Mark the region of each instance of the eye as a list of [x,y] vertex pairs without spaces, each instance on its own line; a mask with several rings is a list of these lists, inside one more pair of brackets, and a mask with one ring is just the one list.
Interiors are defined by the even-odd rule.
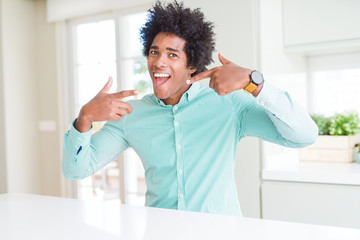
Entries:
[[178,57],[176,54],[172,53],[170,53],[169,56],[173,58],[176,57]]
[[152,55],[157,55],[159,53],[157,51],[153,50],[151,50],[150,53]]

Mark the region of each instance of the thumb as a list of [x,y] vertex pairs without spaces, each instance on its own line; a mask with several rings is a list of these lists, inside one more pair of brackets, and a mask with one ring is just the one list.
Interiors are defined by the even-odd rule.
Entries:
[[219,60],[223,65],[231,63],[231,61],[230,61],[224,57],[220,52],[218,55]]
[[108,93],[112,85],[113,80],[112,77],[109,77],[108,81],[107,82],[103,88],[101,89],[99,93]]

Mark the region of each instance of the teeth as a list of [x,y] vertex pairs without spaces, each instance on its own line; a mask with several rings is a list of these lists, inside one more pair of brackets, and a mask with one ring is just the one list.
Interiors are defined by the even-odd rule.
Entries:
[[170,77],[170,75],[165,73],[154,73],[154,76],[157,77]]

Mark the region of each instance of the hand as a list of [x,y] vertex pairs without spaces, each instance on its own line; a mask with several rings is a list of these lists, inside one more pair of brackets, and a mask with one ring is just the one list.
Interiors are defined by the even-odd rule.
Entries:
[[243,68],[235,64],[223,57],[221,53],[218,54],[219,60],[222,64],[222,66],[219,66],[200,73],[191,78],[186,82],[191,85],[192,83],[206,78],[210,78],[209,87],[213,89],[220,95],[226,95],[234,91],[245,88],[250,82],[250,75],[252,71],[251,69]]
[[130,104],[121,100],[121,99],[138,94],[137,90],[128,90],[115,93],[111,94],[108,93],[113,81],[110,76],[108,81],[105,85],[95,97],[81,108],[79,116],[74,126],[78,131],[83,132],[88,131],[91,127],[92,122],[100,121],[119,120],[127,114],[129,114],[132,112],[132,108]]

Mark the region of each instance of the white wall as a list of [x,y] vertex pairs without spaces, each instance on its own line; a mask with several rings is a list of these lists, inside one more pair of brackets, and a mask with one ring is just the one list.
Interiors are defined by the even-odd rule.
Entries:
[[22,192],[60,196],[61,192],[59,132],[55,131],[47,132],[39,131],[38,126],[39,121],[45,120],[54,122],[58,126],[58,114],[59,110],[57,98],[56,62],[55,49],[55,26],[46,22],[46,0],[35,1],[23,0],[1,0],[1,21],[0,36],[1,50],[0,75],[1,82],[0,87],[1,96],[0,103],[0,129],[1,133],[0,142],[0,192]]
[[[3,193],[7,192],[7,180],[6,159],[6,154],[5,149],[6,151],[5,142],[5,124],[4,120],[5,114],[4,108],[5,106],[4,99],[5,101],[4,94],[4,83],[2,67],[3,66],[2,41],[2,27],[0,24],[0,194]],[[0,14],[1,12],[2,6],[2,2],[0,0]]]
[[40,163],[38,158],[37,125],[37,106],[36,102],[37,86],[35,74],[36,62],[34,59],[35,53],[35,5],[33,1],[15,0],[11,1],[3,0],[1,10],[2,66],[3,72],[4,110],[5,136],[5,145],[7,172],[7,187],[9,192],[22,192],[41,193],[41,178]]
[[193,8],[198,7],[203,11],[206,19],[214,22],[216,36],[216,51],[213,57],[216,66],[219,65],[217,54],[218,52],[222,52],[225,57],[242,66],[250,68],[255,68],[258,60],[257,51],[257,23],[254,14],[257,14],[255,9],[257,1],[247,0],[238,1],[234,0],[225,0],[221,2],[214,0],[211,1],[207,0],[184,0],[185,5]]
[[260,0],[260,66],[266,80],[271,82],[283,90],[289,91],[292,96],[302,105],[306,108],[307,103],[305,90],[307,85],[307,59],[305,56],[298,54],[289,54],[284,51],[283,32],[283,17],[282,0]]
[[298,73],[306,73],[306,62],[303,56],[292,54],[287,54],[284,52],[283,35],[282,0],[260,0],[260,34],[261,68],[264,74],[269,75],[282,75]]
[[46,22],[46,0],[37,0],[35,3],[35,20],[36,26],[35,30],[36,38],[36,56],[35,54],[36,64],[37,96],[36,102],[37,106],[37,119],[38,123],[45,122],[53,123],[56,129],[39,130],[38,135],[38,156],[41,163],[41,167],[42,193],[48,195],[61,196],[61,177],[62,177],[60,165],[61,159],[61,147],[60,142],[64,133],[59,131],[59,116],[60,110],[58,98],[57,66],[56,45],[56,37],[55,24]]

